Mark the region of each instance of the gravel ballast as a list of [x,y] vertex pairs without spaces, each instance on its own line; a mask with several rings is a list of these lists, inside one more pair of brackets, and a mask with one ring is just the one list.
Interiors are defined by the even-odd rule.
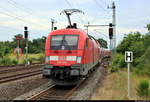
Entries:
[[6,83],[0,84],[0,100],[12,100],[17,97],[32,90],[37,88],[46,83],[50,81],[46,79],[42,79],[42,75],[41,74],[39,75],[29,77],[14,81]]
[[[30,77],[29,77],[19,80],[14,81],[7,83],[0,84],[0,100],[25,100],[31,96],[32,96],[40,92],[50,86],[51,84],[50,80],[46,79],[42,79],[42,74],[34,76]],[[89,100],[94,92],[95,92],[98,87],[102,82],[102,81],[105,77],[106,73],[106,68],[103,67],[103,64],[100,65],[102,66],[99,66],[79,88],[78,90],[71,95],[68,99],[69,100]]]
[[92,95],[95,90],[96,92],[96,90],[98,86],[102,81],[104,78],[106,73],[106,69],[101,66],[99,67],[98,68],[98,69],[94,71],[94,73],[88,78],[89,79],[85,81],[84,84],[82,84],[80,88],[67,99],[69,100],[90,100],[90,98]]
[[[104,65],[102,65],[98,67],[98,69],[93,72],[92,75],[90,75],[88,79],[78,88],[80,89],[75,90],[77,91],[73,93],[68,99],[69,100],[90,100],[90,99],[92,95],[97,89],[99,85],[100,84],[101,84],[103,79],[105,78],[106,72],[106,68],[102,67]],[[20,96],[14,99],[15,100],[25,100],[32,96],[33,96],[38,93],[42,91],[43,90],[44,90],[51,85],[50,81],[49,83],[47,83],[43,85],[36,89],[32,90],[31,91]]]

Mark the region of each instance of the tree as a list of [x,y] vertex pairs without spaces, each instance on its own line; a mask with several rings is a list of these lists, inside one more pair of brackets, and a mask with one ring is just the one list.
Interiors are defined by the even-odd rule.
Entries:
[[130,50],[134,50],[134,47],[138,47],[139,46],[134,46],[136,42],[137,44],[138,42],[142,41],[142,40],[141,36],[142,37],[140,33],[138,32],[133,33],[127,34],[129,35],[125,38],[123,40],[120,44],[120,46],[119,44],[116,50],[119,54],[120,53],[124,54],[125,51]]
[[147,24],[148,31],[150,31],[150,24]]
[[100,45],[104,48],[108,48],[107,43],[108,42],[103,39],[99,38],[98,41]]

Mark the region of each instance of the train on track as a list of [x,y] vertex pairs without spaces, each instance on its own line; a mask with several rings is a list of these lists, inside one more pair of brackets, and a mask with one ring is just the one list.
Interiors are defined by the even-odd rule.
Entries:
[[83,31],[77,28],[76,24],[72,25],[74,26],[68,26],[67,28],[63,29],[55,30],[51,32],[48,36],[46,40],[45,47],[45,63],[43,66],[43,77],[51,79],[54,84],[59,85],[76,85],[82,78],[87,76],[90,71],[97,65],[100,64],[101,60],[106,57],[110,57],[110,51],[103,48],[101,46],[97,40],[93,37],[87,34]]

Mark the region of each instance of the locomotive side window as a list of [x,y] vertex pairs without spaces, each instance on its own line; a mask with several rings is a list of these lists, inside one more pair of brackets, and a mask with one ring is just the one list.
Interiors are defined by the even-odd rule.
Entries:
[[77,50],[78,46],[78,35],[52,35],[50,45],[50,49],[53,50]]

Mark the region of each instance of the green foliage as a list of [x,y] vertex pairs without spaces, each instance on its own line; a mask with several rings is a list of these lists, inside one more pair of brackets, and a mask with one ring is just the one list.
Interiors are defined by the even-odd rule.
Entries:
[[119,69],[119,67],[117,66],[112,66],[111,70],[109,71],[113,72],[117,72]]
[[13,59],[12,62],[12,64],[18,64],[18,61],[15,59]]
[[117,66],[118,68],[122,68],[126,67],[126,65],[124,55],[118,53],[118,54],[115,55],[115,58],[114,56],[112,60],[113,66]]
[[136,89],[137,91],[137,95],[141,97],[146,97],[150,96],[150,95],[149,91],[150,93],[149,88],[149,83],[148,79],[141,79]]
[[42,55],[40,55],[40,57],[38,59],[39,62],[42,63],[45,61],[45,57]]
[[150,29],[150,24],[147,24],[147,27],[149,31]]
[[11,60],[9,59],[11,58],[5,57],[4,58],[0,60],[0,64],[3,65],[7,65],[12,64]]
[[[125,53],[125,51],[127,51],[127,50],[134,50],[134,47],[137,47],[137,46],[134,46],[135,43],[141,41],[141,34],[138,32],[128,34],[127,38],[124,38],[123,40],[117,48],[116,50],[118,53],[122,53],[123,54]],[[138,47],[139,47],[139,46]]]
[[29,58],[28,60],[30,63],[31,65],[33,61],[33,58]]
[[114,55],[116,57],[113,57],[112,61],[112,65],[111,72],[116,72],[120,69],[118,68],[122,68],[126,67],[125,58],[124,60],[124,55],[117,53],[118,54]]
[[23,59],[23,64],[26,64],[27,63],[26,59]]
[[104,48],[108,48],[107,43],[108,42],[104,40],[100,38],[99,37],[98,41],[100,45]]
[[[24,39],[22,34],[18,34],[14,36],[13,41],[10,41],[0,42],[0,59],[4,59],[2,58],[4,57],[8,54],[13,53],[15,48],[17,47],[17,42],[15,36],[21,36],[22,38],[20,41],[20,48],[21,48],[23,53],[27,52],[26,51],[25,46],[26,48],[26,40]],[[46,37],[44,36],[41,38],[33,39],[33,41],[30,41],[29,39],[28,44],[28,53],[32,53],[36,54],[39,53],[43,53],[45,49],[45,45]]]
[[133,67],[135,68],[131,70],[133,71],[137,74],[143,75],[144,74],[150,75],[150,62],[149,64],[150,60],[150,35],[146,34],[147,35],[142,35],[138,32],[134,32],[136,33],[131,33],[125,38],[123,40],[117,47],[116,50],[117,53],[113,56],[113,64],[112,71],[116,71],[120,69],[118,68],[122,68],[126,67],[127,69],[126,64],[124,60],[125,59],[124,56],[125,51],[133,51],[133,62],[131,64],[132,68]]
[[145,74],[150,75],[150,62],[149,64],[150,60],[150,46],[149,46],[146,51],[143,55],[144,56],[142,56],[136,60],[135,59],[136,63],[135,61],[136,64],[136,68],[135,72],[138,74]]

